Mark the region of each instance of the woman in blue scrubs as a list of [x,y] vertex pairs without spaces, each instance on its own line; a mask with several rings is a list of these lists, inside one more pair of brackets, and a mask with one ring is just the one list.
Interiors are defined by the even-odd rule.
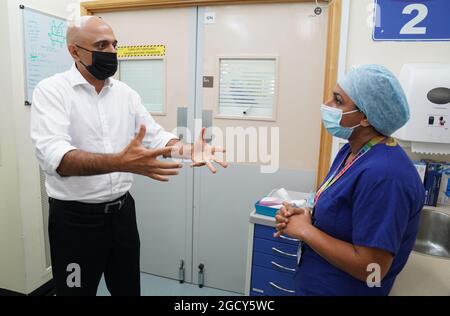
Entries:
[[348,139],[348,143],[338,153],[325,180],[317,192],[311,209],[296,209],[286,203],[276,216],[278,235],[282,233],[301,240],[298,264],[295,276],[296,295],[388,295],[397,276],[405,265],[415,242],[425,196],[424,187],[412,162],[400,146],[389,136],[409,121],[409,107],[403,91],[398,81],[390,71],[379,65],[366,65],[352,70],[334,89],[334,97],[321,107],[324,126],[333,136]]

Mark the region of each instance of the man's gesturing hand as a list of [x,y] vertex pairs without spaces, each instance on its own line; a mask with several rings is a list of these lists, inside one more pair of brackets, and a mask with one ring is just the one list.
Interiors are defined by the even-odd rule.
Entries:
[[228,164],[223,160],[219,160],[215,155],[217,153],[224,153],[227,151],[223,148],[211,146],[206,142],[205,137],[206,130],[207,129],[203,128],[200,137],[196,141],[193,146],[193,150],[191,156],[193,162],[191,166],[194,167],[201,167],[206,165],[212,173],[216,173],[217,171],[215,167],[213,166],[213,162],[215,162],[224,168],[227,168]]
[[146,126],[141,125],[139,132],[135,138],[130,143],[119,155],[120,165],[121,172],[126,172],[143,175],[159,181],[165,182],[169,181],[169,176],[178,175],[178,169],[182,168],[182,164],[171,162],[161,162],[156,157],[169,155],[174,148],[172,147],[167,147],[159,149],[148,149],[143,146],[142,143],[146,133]]

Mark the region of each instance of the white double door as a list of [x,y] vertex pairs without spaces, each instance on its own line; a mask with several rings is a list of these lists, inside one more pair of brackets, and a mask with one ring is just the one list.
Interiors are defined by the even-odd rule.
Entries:
[[[199,278],[206,286],[244,294],[246,267],[249,214],[255,201],[275,187],[283,187],[300,191],[308,191],[314,186],[319,152],[320,119],[319,106],[322,102],[326,41],[327,15],[314,16],[312,4],[291,4],[242,5],[142,10],[98,14],[112,26],[121,45],[165,45],[165,115],[153,117],[167,130],[172,131],[179,126],[187,126],[190,131],[195,131],[195,121],[204,126],[212,125],[222,129],[229,127],[278,128],[279,136],[269,146],[278,149],[279,171],[268,174],[261,173],[261,161],[241,161],[231,164],[227,170],[219,169],[218,175],[213,175],[206,169],[191,169],[187,164],[179,176],[172,178],[169,183],[159,183],[137,175],[132,191],[137,204],[138,221],[141,239],[141,268],[143,272],[178,280],[183,273],[185,282],[198,284]],[[252,57],[271,56],[277,59],[277,77],[276,116],[272,121],[217,118],[219,89],[219,57]],[[203,76],[213,77],[212,87],[203,87]],[[203,264],[203,276],[199,268]]]

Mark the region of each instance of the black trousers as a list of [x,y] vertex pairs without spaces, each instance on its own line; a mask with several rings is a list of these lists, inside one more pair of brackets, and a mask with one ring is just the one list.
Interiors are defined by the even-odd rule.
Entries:
[[107,213],[89,204],[61,201],[49,198],[50,207],[49,216],[49,235],[53,275],[57,296],[95,296],[103,273],[104,274],[107,287],[112,296],[140,296],[140,243],[136,220],[135,205],[134,200],[131,195],[127,194],[120,209]]

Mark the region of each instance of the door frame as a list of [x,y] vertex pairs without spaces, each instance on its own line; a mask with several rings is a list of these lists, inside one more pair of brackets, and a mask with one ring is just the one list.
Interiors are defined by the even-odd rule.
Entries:
[[[294,3],[299,3],[316,2],[313,0],[96,0],[98,1],[81,2],[80,7],[81,15],[92,15],[96,13],[142,9],[153,9],[182,7],[205,6],[228,5],[251,4]],[[342,12],[342,0],[335,0],[329,8],[328,15],[327,45],[326,52],[324,89],[323,97],[324,103],[332,97],[332,92],[337,82],[339,68],[340,44]],[[333,139],[321,125],[320,149],[318,160],[319,161],[316,184],[317,188],[326,176],[330,165]]]

